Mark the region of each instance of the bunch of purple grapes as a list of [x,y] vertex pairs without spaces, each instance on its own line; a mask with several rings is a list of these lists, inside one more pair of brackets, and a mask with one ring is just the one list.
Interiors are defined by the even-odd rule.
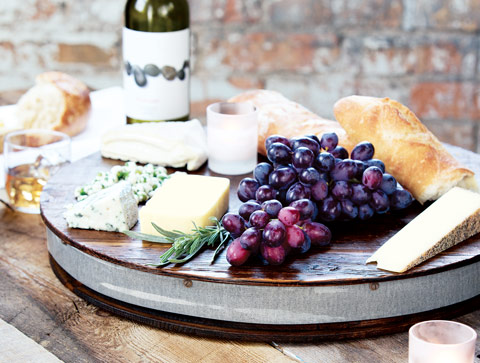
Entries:
[[227,261],[234,266],[239,266],[245,263],[250,256],[261,256],[265,264],[278,265],[283,263],[287,255],[291,253],[306,253],[312,245],[321,246],[327,246],[331,239],[331,232],[325,225],[311,220],[313,213],[313,203],[307,199],[299,200],[291,206],[283,207],[279,200],[271,199],[261,204],[254,200],[246,201],[239,209],[239,214],[227,213],[222,220],[223,227],[229,231],[234,239],[227,249]]
[[[399,210],[408,207],[413,201],[412,195],[398,184],[393,176],[385,172],[385,166],[382,161],[374,158],[374,146],[369,142],[362,142],[355,146],[350,155],[346,149],[338,145],[338,136],[334,133],[326,133],[319,139],[315,134],[291,139],[276,134],[267,138],[265,143],[268,159],[271,163],[265,162],[259,163],[254,170],[254,178],[246,178],[241,181],[237,190],[238,197],[243,203],[237,215],[229,213],[223,219],[223,226],[236,238],[227,251],[227,258],[232,265],[242,265],[252,253],[259,250],[264,260],[271,264],[281,264],[290,248],[300,252],[307,251],[308,239],[311,244],[325,245],[330,242],[331,234],[327,227],[321,223],[356,219],[363,220],[370,219],[375,213],[383,214],[391,210]],[[279,213],[286,208],[299,211],[300,219],[291,226],[280,218]],[[294,240],[288,240],[287,228],[293,236],[292,229],[300,229],[304,234],[305,246],[299,248]],[[245,241],[250,238],[261,241],[252,244],[253,248]],[[278,241],[271,241],[270,235],[280,236]],[[281,250],[281,246],[285,252],[271,251],[272,247]],[[283,224],[285,232],[278,232],[282,227],[278,224]],[[260,214],[264,220],[257,222]]]

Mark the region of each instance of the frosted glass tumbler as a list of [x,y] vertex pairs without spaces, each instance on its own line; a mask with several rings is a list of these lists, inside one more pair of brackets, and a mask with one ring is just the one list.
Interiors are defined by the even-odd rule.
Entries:
[[418,323],[411,327],[409,331],[409,363],[473,363],[474,359],[477,334],[473,329],[463,324],[451,321],[441,320],[433,320]]
[[239,103],[231,103],[221,102],[212,104],[207,107],[207,132],[208,154],[208,165],[211,170],[219,174],[232,175],[239,175],[251,172],[255,167],[257,163],[257,147],[258,139],[257,110],[253,104],[249,102]]

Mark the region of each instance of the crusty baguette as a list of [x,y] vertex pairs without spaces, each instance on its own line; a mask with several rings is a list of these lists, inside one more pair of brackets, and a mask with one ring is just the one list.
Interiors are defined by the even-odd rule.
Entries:
[[88,87],[81,81],[69,75],[59,72],[47,72],[41,74],[36,77],[36,85],[27,91],[20,99],[17,104],[16,117],[23,128],[36,128],[49,129],[63,132],[71,136],[73,136],[83,131],[86,126],[91,108],[91,104]]
[[420,203],[437,199],[455,186],[458,186],[477,191],[477,185],[472,171],[464,167],[452,156],[448,152],[435,136],[422,124],[413,112],[400,103],[388,98],[379,98],[360,96],[351,96],[338,100],[334,106],[334,113],[337,120],[346,131],[351,141],[355,143],[368,140],[375,146],[375,157],[384,161],[388,172],[392,174]]
[[258,151],[265,155],[265,141],[268,136],[278,134],[289,138],[311,134],[319,136],[327,132],[335,132],[339,136],[340,144],[345,147],[350,151],[353,146],[349,140],[344,129],[340,126],[338,122],[328,120],[318,116],[299,104],[289,100],[278,92],[266,90],[251,90],[238,95],[230,99],[229,102],[251,102],[259,109],[258,118]]

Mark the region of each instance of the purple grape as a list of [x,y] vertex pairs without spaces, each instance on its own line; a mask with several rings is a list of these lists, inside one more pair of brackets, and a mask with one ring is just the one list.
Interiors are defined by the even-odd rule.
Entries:
[[311,167],[304,169],[299,173],[298,178],[301,183],[306,185],[309,186],[316,184],[320,179],[320,174],[315,168]]
[[315,157],[314,153],[309,149],[305,147],[298,147],[294,152],[292,158],[292,163],[295,168],[304,169],[312,166],[314,161]]
[[328,172],[332,170],[335,164],[335,158],[332,154],[325,152],[320,152],[316,157],[314,163],[314,167],[318,170],[322,172]]
[[392,209],[397,210],[404,209],[408,207],[413,201],[413,198],[410,192],[404,189],[396,189],[392,194],[390,197],[390,201]]
[[267,150],[267,157],[272,163],[276,163],[286,165],[290,163],[291,159],[292,152],[290,148],[284,144],[278,142],[274,142],[276,143],[271,144]]
[[272,265],[278,265],[282,264],[285,260],[286,256],[286,252],[283,246],[282,245],[276,246],[275,247],[269,246],[262,242],[260,250],[262,256],[266,261],[267,262]]
[[261,206],[264,211],[271,217],[269,218],[277,218],[279,212],[282,207],[283,207],[280,201],[273,199],[275,200],[271,200],[263,202]]
[[331,196],[329,196],[323,200],[319,205],[319,218],[325,221],[333,221],[339,218],[341,214],[341,204],[334,198]]
[[264,185],[268,184],[269,178],[270,173],[273,171],[273,166],[270,164],[266,162],[260,162],[255,168],[253,174],[254,174],[254,178],[258,181],[260,185]]
[[353,160],[349,159],[345,159],[336,164],[335,165],[333,169],[330,173],[332,180],[337,181],[348,181],[354,178],[356,173],[357,168],[355,163]]
[[340,200],[350,198],[352,194],[352,190],[350,186],[350,183],[345,181],[337,181],[333,183],[333,188],[332,186],[331,192],[333,196]]
[[297,209],[300,213],[300,220],[303,221],[312,218],[312,219],[316,217],[317,211],[315,203],[314,203],[309,199],[298,199],[300,200],[293,201],[289,206],[294,208]]
[[369,142],[365,141],[360,143],[355,146],[351,153],[351,159],[365,161],[373,158],[374,152],[374,146]]
[[320,175],[320,179],[323,180],[328,183],[329,182],[331,178],[330,179],[330,174],[327,172],[321,172]]
[[363,204],[358,207],[358,218],[361,220],[367,220],[371,218],[374,214],[374,210],[371,208],[369,204]]
[[368,167],[373,166],[375,166],[379,168],[382,172],[383,173],[385,173],[385,165],[381,160],[377,159],[369,159],[371,160],[366,160],[365,163]]
[[350,199],[351,199],[354,204],[360,205],[365,204],[369,202],[371,198],[371,193],[369,189],[365,186],[362,184],[353,183],[351,186],[352,191],[352,195]]
[[363,185],[364,185],[371,190],[375,190],[379,188],[381,186],[383,174],[381,170],[378,167],[374,166],[370,166],[365,170],[363,174],[362,181]]
[[239,266],[244,264],[248,259],[251,253],[251,251],[245,249],[241,246],[239,237],[231,242],[227,249],[226,258],[230,265],[235,266]]
[[383,173],[382,180],[380,188],[382,190],[388,195],[391,195],[397,188],[397,182],[395,178],[391,175],[387,173]]
[[269,185],[276,189],[287,189],[296,179],[296,173],[292,168],[288,167],[281,167],[274,170],[269,176]]
[[359,160],[354,160],[355,166],[356,167],[355,178],[359,180],[359,181],[362,180],[363,172],[367,169],[367,165],[363,162]]
[[241,247],[247,250],[249,250],[255,253],[257,253],[260,246],[260,244],[262,240],[262,233],[257,228],[251,227],[244,231],[244,232],[239,239]]
[[313,134],[309,134],[305,135],[305,137],[309,138],[317,142],[319,145],[320,147],[320,141],[317,135]]
[[285,239],[281,246],[284,248],[285,252],[286,256],[287,255],[291,252],[292,248],[288,243],[287,238],[285,238]]
[[280,135],[270,135],[265,141],[265,146],[266,150],[268,150],[272,144],[277,142],[280,143],[281,143],[289,147],[291,146],[289,141],[288,138],[285,137]]
[[250,216],[254,211],[261,210],[261,205],[255,201],[250,200],[242,204],[239,208],[238,213],[245,221],[249,221]]
[[388,197],[386,193],[385,193],[381,190],[375,190],[372,194],[372,198],[369,204],[375,212],[379,214],[383,214],[387,212],[390,208],[390,202]]
[[278,220],[271,220],[265,227],[263,233],[263,239],[266,244],[271,247],[275,247],[279,246],[283,243],[286,236],[286,229],[283,223]]
[[289,246],[293,248],[301,248],[303,245],[305,241],[305,236],[302,230],[299,226],[296,225],[286,226],[286,239]]
[[258,181],[252,178],[245,178],[243,179],[242,179],[238,187],[237,192],[238,197],[242,202],[246,202],[249,200],[256,199],[255,194],[260,185]]
[[232,213],[227,213],[223,216],[222,220],[222,224],[225,229],[235,238],[239,237],[244,231],[245,229],[245,221],[240,215]]
[[328,227],[321,223],[315,222],[306,222],[302,227],[305,232],[309,237],[311,241],[312,245],[319,246],[326,246],[330,244],[331,238],[331,232]]
[[342,216],[346,219],[355,219],[358,215],[358,208],[351,200],[347,199],[340,201],[342,209]]
[[255,199],[261,203],[267,200],[275,199],[277,194],[277,191],[269,185],[261,185],[257,190],[255,195]]
[[293,207],[288,206],[290,207],[285,207],[280,210],[278,215],[278,219],[287,227],[292,226],[299,222],[301,216],[300,211]]
[[296,200],[303,199],[308,199],[311,197],[311,193],[310,188],[298,182],[294,184],[288,189],[288,190],[286,194],[286,203],[289,204]]
[[323,134],[320,140],[320,144],[321,148],[327,151],[331,151],[335,149],[337,147],[338,143],[338,136],[334,133],[327,133]]
[[292,148],[294,151],[301,147],[304,147],[310,149],[313,153],[315,155],[319,153],[320,147],[319,143],[313,139],[312,139],[308,137],[297,137],[299,138],[295,138],[290,141]]
[[282,205],[286,205],[286,194],[288,190],[289,189],[281,189],[277,191],[277,195],[275,199],[279,201]]
[[312,245],[310,237],[307,235],[305,231],[303,231],[304,235],[305,238],[304,243],[297,251],[302,254],[303,254],[309,251]]
[[326,181],[324,180],[319,180],[317,183],[312,186],[311,187],[311,198],[316,201],[319,201],[325,199],[328,195],[328,185]]
[[346,159],[350,156],[348,156],[348,152],[344,147],[338,146],[337,147],[330,151],[329,152],[336,158],[342,159]]
[[266,212],[262,210],[258,210],[253,212],[250,216],[249,220],[249,224],[251,227],[255,227],[259,229],[263,229],[267,224],[270,220],[270,217],[267,212]]

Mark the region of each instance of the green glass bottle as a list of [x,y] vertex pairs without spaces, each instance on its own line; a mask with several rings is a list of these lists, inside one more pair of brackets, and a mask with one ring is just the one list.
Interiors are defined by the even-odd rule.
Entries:
[[125,105],[127,123],[170,121],[184,121],[189,119],[190,107],[190,50],[189,5],[187,0],[128,0],[125,9],[125,25],[123,29],[123,45]]

